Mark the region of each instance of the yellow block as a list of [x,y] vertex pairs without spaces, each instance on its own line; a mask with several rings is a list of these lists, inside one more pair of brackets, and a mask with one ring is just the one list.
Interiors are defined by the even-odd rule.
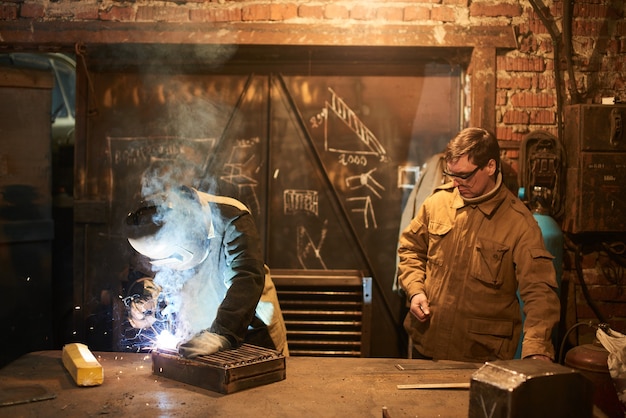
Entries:
[[103,383],[104,375],[103,368],[85,344],[77,343],[70,343],[63,346],[62,359],[64,365],[78,386],[95,386]]

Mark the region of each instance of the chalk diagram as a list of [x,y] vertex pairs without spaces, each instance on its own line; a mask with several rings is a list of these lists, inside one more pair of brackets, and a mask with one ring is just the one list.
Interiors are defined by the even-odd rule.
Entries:
[[296,244],[298,261],[303,269],[328,269],[321,255],[321,249],[326,238],[328,221],[325,219],[321,232],[319,240],[315,243],[306,228],[300,224],[297,229],[297,240]]
[[[381,200],[382,195],[378,192],[386,190],[379,182],[375,180],[372,174],[377,168],[372,169],[359,175],[350,176],[346,178],[346,185],[350,190],[365,189]],[[347,202],[355,202],[360,203],[360,206],[350,209],[354,213],[362,213],[364,225],[366,229],[369,228],[369,219],[371,218],[373,224],[373,228],[377,229],[377,224],[373,207],[371,196],[367,195],[368,196],[353,197],[347,198]]]
[[227,161],[224,165],[224,169],[220,179],[233,185],[237,188],[239,198],[244,194],[251,197],[246,200],[252,213],[256,214],[260,213],[260,205],[257,194],[258,181],[255,178],[260,169],[260,163],[258,159],[259,152],[258,147],[260,140],[259,136],[249,139],[240,139],[236,140]]
[[[368,155],[377,157],[379,162],[388,162],[389,158],[385,149],[375,135],[359,118],[343,99],[337,95],[333,89],[329,87],[330,99],[325,101],[325,105],[321,112],[310,119],[312,128],[324,127],[324,149],[328,152],[343,154],[341,160],[344,164],[363,165],[361,160],[357,158],[345,158],[345,154],[353,155],[361,155],[363,159]],[[355,197],[350,197],[345,200],[352,205],[351,212],[362,214],[363,224],[366,229],[370,228],[370,224],[375,230],[378,226],[372,201],[372,196],[382,199],[381,192],[386,189],[374,178],[375,168],[366,172],[346,177],[345,182],[348,190],[363,191],[364,195]],[[332,140],[328,130],[328,119],[330,115],[334,115],[346,125],[355,135],[354,147],[335,147],[331,145]]]
[[[299,263],[303,269],[327,269],[326,265],[320,253],[326,235],[328,223],[326,219],[322,228],[321,237],[317,243],[314,242],[305,226],[301,225],[297,225],[296,238],[296,252]],[[319,199],[318,192],[313,190],[287,189],[283,193],[283,206],[285,215],[294,215],[298,213],[303,213],[317,217],[319,214]]]
[[285,215],[292,215],[301,212],[305,212],[318,217],[319,209],[319,201],[318,192],[314,190],[304,190],[288,189],[283,192],[283,206]]
[[[387,152],[380,142],[370,129],[363,123],[352,109],[337,95],[333,89],[329,87],[330,97],[330,101],[325,101],[325,105],[321,112],[309,120],[313,129],[323,125],[324,129],[324,148],[327,152],[356,154],[376,156],[382,162],[388,162]],[[335,147],[331,145],[332,139],[328,134],[328,120],[330,111],[345,124],[356,136],[360,143],[357,142],[353,148]]]

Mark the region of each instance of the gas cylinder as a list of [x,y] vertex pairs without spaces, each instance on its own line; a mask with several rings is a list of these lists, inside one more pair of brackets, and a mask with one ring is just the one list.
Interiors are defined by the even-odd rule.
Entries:
[[624,406],[619,400],[615,386],[610,374],[607,362],[609,353],[596,338],[593,343],[576,346],[569,350],[566,355],[564,361],[565,365],[576,369],[593,383],[593,399],[594,405],[605,413],[607,417],[625,417],[625,411]]
[[556,279],[560,295],[560,290],[563,271],[564,236],[560,226],[553,217],[549,215],[549,211],[541,206],[537,206],[533,211],[533,216],[537,222],[541,230],[546,248],[554,257],[553,262],[556,273]]
[[[553,256],[553,263],[555,270],[557,286],[557,295],[561,298],[561,286],[563,270],[564,244],[564,236],[561,227],[552,216],[550,216],[549,211],[536,200],[532,209],[533,216],[537,222],[541,231],[545,247]],[[553,334],[553,344],[556,350],[558,346],[559,340],[558,329],[554,329]],[[519,342],[515,358],[521,358],[523,334]],[[521,187],[518,191],[518,195],[523,201],[525,198],[525,189]],[[523,304],[518,292],[518,297],[520,304],[520,308],[522,311],[522,320],[526,320],[523,311]]]
[[[544,244],[546,248],[554,257],[553,262],[556,273],[556,279],[560,297],[560,290],[563,271],[564,237],[561,227],[551,215],[548,208],[544,207],[539,199],[535,199],[532,203],[532,213],[539,226],[542,233]],[[525,188],[521,187],[518,190],[518,197],[524,201],[527,197]]]

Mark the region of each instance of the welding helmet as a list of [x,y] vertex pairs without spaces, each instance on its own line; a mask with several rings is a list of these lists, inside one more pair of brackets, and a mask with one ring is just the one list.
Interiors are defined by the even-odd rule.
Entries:
[[150,259],[151,264],[157,267],[162,267],[177,270],[185,270],[193,268],[206,259],[208,252],[208,241],[213,235],[210,207],[200,202],[194,189],[184,187],[148,199],[136,210],[128,214],[126,221],[128,229],[128,240],[130,244],[136,251]]

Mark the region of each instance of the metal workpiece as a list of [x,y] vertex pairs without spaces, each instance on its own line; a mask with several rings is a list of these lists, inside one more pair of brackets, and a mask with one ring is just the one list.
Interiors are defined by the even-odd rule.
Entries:
[[592,383],[576,370],[561,365],[540,360],[526,359],[488,362],[472,375],[470,386],[469,418],[517,418],[528,417],[565,418],[578,417],[583,418],[592,416],[592,396],[593,392]]
[[156,350],[151,353],[154,374],[213,391],[226,394],[283,380],[286,376],[285,356],[277,351],[246,344],[240,347],[222,351],[209,355],[205,355],[192,359],[185,359],[176,352]]

